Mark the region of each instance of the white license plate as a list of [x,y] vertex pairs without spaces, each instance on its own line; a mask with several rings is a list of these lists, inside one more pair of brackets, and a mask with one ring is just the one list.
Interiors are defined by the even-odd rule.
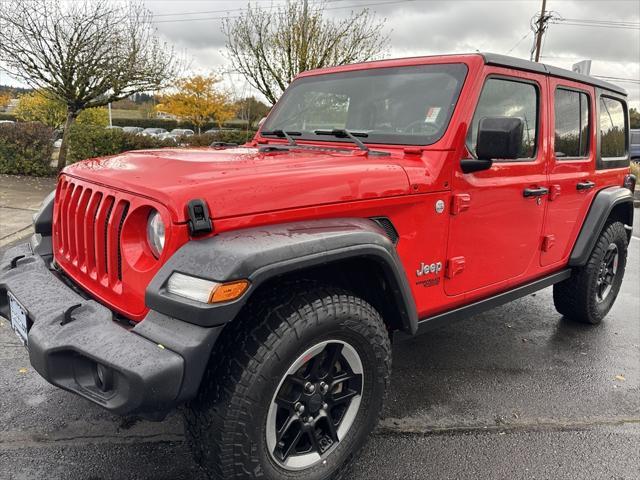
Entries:
[[10,308],[10,318],[12,327],[18,337],[25,346],[28,342],[28,335],[27,316],[26,311],[12,294],[8,293]]

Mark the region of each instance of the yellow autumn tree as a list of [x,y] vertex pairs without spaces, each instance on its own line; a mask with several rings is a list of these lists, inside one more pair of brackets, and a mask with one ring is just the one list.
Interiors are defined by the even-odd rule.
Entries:
[[0,109],[4,109],[8,106],[10,101],[12,98],[11,94],[7,91],[5,92],[0,92]]
[[[48,96],[40,91],[33,91],[20,97],[14,113],[18,120],[40,122],[55,129],[60,128],[64,125],[67,115],[67,107],[63,103]],[[78,115],[77,122],[80,124],[86,124],[104,126],[108,125],[108,111],[103,107],[85,109]]]
[[204,76],[200,74],[180,79],[175,83],[174,92],[162,96],[160,104],[156,106],[157,111],[173,115],[183,120],[189,121],[195,125],[199,133],[204,125],[210,121],[214,121],[220,126],[226,121],[234,117],[235,108],[230,99],[230,95],[222,89],[217,87],[220,79],[212,75]]

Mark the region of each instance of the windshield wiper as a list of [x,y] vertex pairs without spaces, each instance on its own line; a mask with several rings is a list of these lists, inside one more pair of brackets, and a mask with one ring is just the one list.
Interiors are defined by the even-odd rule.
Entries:
[[270,131],[265,131],[259,132],[263,135],[269,136],[273,135],[281,138],[285,138],[288,141],[289,145],[295,146],[297,145],[296,141],[291,136],[301,136],[303,133],[296,131],[286,131],[282,129],[277,129]]
[[316,130],[313,132],[317,135],[327,135],[334,136],[338,138],[348,138],[352,140],[361,150],[369,152],[369,148],[360,140],[356,137],[368,137],[368,134],[363,132],[351,132],[345,129],[333,129],[331,130]]
[[368,133],[362,132],[350,131],[346,129],[332,129],[330,130],[316,130],[313,132],[317,135],[327,135],[334,136],[338,138],[347,138],[354,142],[358,146],[360,150],[364,151],[372,155],[382,155],[386,156],[391,154],[388,152],[374,150],[370,150],[358,137],[362,137],[364,138],[368,137]]

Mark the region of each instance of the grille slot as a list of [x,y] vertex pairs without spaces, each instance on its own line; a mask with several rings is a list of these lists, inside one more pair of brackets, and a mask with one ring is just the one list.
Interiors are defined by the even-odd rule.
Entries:
[[129,205],[130,204],[126,203],[123,210],[118,227],[117,236],[118,247],[117,250],[117,257],[118,279],[122,281],[122,265],[121,242],[121,234],[123,225],[129,209]]
[[109,268],[108,247],[109,219],[110,219],[114,204],[114,200],[113,197],[109,197],[110,201],[107,212],[104,218],[103,233],[103,240],[105,247],[103,250],[104,258],[104,271],[107,275],[109,272]]

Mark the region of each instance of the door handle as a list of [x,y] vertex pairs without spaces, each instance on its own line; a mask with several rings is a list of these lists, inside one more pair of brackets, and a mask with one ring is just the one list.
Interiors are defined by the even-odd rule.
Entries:
[[549,193],[549,189],[545,187],[537,187],[535,188],[530,188],[524,189],[523,194],[524,198],[533,197],[539,197],[545,195]]
[[586,181],[582,182],[578,182],[576,186],[577,190],[588,190],[595,187],[595,183],[591,181]]

